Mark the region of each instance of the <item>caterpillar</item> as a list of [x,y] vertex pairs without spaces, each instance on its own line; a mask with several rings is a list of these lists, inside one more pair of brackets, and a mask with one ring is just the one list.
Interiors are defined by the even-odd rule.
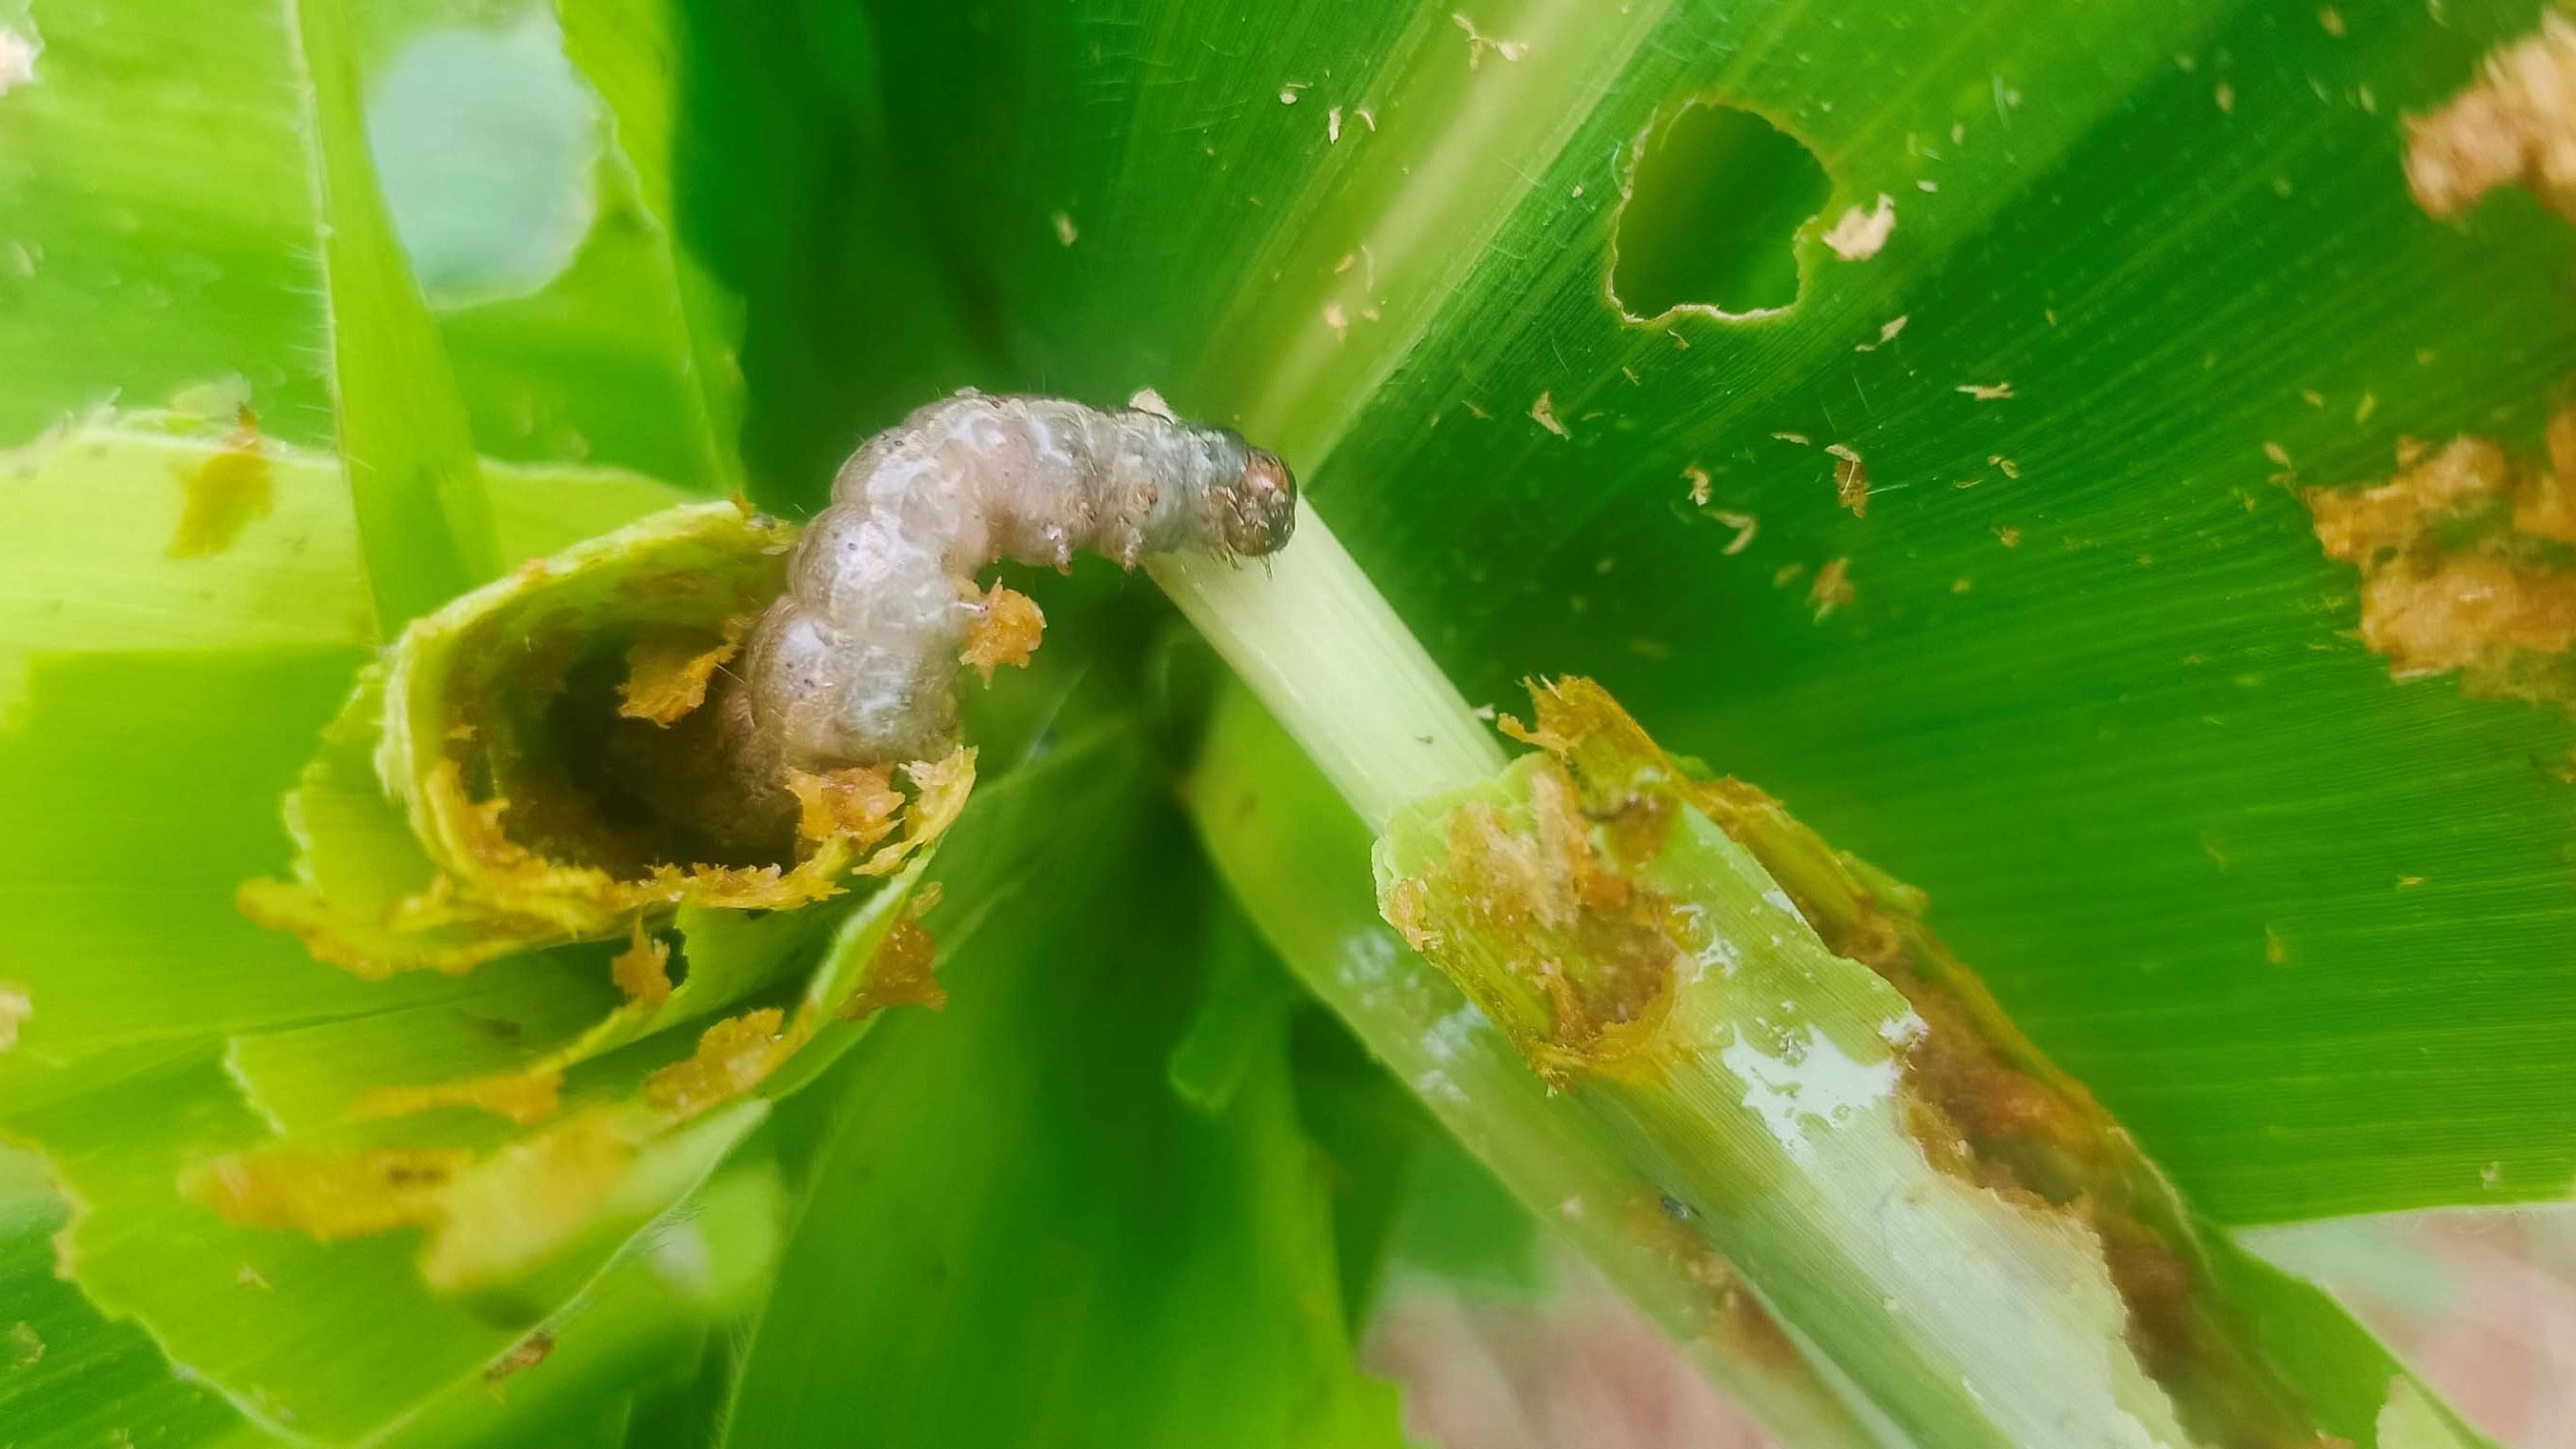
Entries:
[[1132,571],[1146,555],[1182,551],[1261,556],[1284,545],[1294,525],[1295,484],[1281,460],[1227,430],[1194,425],[1144,407],[1102,410],[1060,398],[965,394],[930,404],[866,443],[840,468],[829,505],[809,523],[789,564],[788,591],[769,610],[752,637],[744,673],[753,725],[796,770],[928,757],[955,735],[957,661],[976,612],[975,571],[1001,560],[1066,569],[1077,551],[1105,556]]
[[694,761],[700,818],[716,835],[739,841],[772,829],[786,806],[785,773],[934,758],[955,740],[961,650],[984,605],[972,576],[999,560],[1067,569],[1077,551],[1106,557],[1132,571],[1146,556],[1187,550],[1227,556],[1263,556],[1285,545],[1295,524],[1296,482],[1280,459],[1228,430],[1174,419],[1149,392],[1124,409],[1099,409],[1061,398],[962,393],[925,406],[863,444],[837,472],[829,505],[808,523],[789,560],[785,591],[758,621],[736,670],[710,701],[716,761]]

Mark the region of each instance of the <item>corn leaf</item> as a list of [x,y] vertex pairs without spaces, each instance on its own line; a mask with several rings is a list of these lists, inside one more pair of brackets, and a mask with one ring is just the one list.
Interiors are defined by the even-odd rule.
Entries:
[[746,1348],[724,1442],[743,1445],[838,1443],[859,1423],[873,1444],[1398,1444],[1394,1390],[1356,1374],[1340,1305],[1330,1213],[1295,1114],[1284,1020],[1275,1018],[1219,1111],[1196,1109],[1170,1091],[1164,1060],[1188,1020],[1187,939],[1202,927],[1165,890],[1177,843],[1166,830],[1140,830],[1133,801],[1101,796],[1057,818],[1081,826],[1091,848],[1028,882],[957,951],[958,984],[946,1015],[890,1022],[854,1075],[772,1297]]
[[[1010,323],[998,383],[1109,397],[1150,381],[1185,412],[1237,419],[1310,478],[1317,507],[1472,701],[1498,701],[1526,671],[1597,674],[1677,747],[1765,785],[1831,837],[1924,885],[1939,923],[2037,1040],[2132,1128],[2202,1210],[2229,1222],[2565,1194],[2576,1177],[2576,983],[2554,966],[2576,926],[2563,855],[2576,806],[2561,776],[2575,730],[2558,702],[2473,697],[2456,674],[2401,679],[2360,640],[2355,571],[2323,553],[2294,486],[2385,479],[2401,438],[2488,434],[2529,456],[2576,337],[2560,288],[2576,235],[2519,191],[2437,220],[2408,194],[2402,124],[2476,79],[2478,57],[2537,24],[2524,2],[2332,16],[2305,5],[1956,3],[1870,16],[1788,5],[1518,3],[1334,13],[1246,29],[1223,10],[872,10],[914,217],[938,229],[957,294]],[[1767,118],[1829,178],[1812,220],[1759,239],[1706,219],[1783,168],[1739,170],[1722,149],[1659,170],[1653,137],[1690,100]],[[1614,304],[1613,256],[1760,244],[1795,258],[1797,302],[1753,321],[1688,310],[1636,321]],[[1886,195],[1895,223],[1872,254],[1839,227]],[[925,356],[887,410],[941,374]],[[1627,194],[1665,202],[1624,231]],[[834,43],[816,5],[800,43]]]

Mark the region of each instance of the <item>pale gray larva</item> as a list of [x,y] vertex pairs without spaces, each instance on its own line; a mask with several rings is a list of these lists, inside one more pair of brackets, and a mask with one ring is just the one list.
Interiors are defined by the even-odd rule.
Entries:
[[1057,398],[967,394],[928,405],[858,449],[836,476],[831,504],[809,524],[790,563],[788,591],[761,620],[741,668],[741,699],[762,774],[934,757],[954,738],[960,653],[981,609],[973,573],[1000,559],[1066,568],[1077,550],[1105,556],[1132,570],[1147,555],[1183,550],[1259,556],[1285,544],[1294,523],[1295,485],[1281,460],[1226,430],[1194,425],[1145,407],[1104,411]]

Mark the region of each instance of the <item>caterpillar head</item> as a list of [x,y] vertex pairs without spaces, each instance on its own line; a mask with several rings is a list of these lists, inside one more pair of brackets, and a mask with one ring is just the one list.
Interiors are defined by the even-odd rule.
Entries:
[[1226,548],[1240,555],[1267,555],[1285,545],[1293,531],[1296,513],[1296,483],[1289,469],[1278,456],[1261,448],[1246,448],[1246,460],[1239,479],[1214,491]]

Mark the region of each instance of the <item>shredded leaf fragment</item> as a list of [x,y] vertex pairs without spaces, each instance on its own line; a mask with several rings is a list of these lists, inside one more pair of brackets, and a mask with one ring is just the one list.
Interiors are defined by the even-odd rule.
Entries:
[[2536,33],[2490,54],[2481,66],[2481,79],[2429,116],[2407,118],[2405,171],[2418,206],[2437,218],[2457,215],[2495,187],[2520,183],[2558,214],[2576,221],[2576,26],[2550,11]]
[[878,850],[855,869],[860,874],[874,876],[891,875],[916,853],[941,837],[963,811],[974,786],[976,750],[962,745],[940,760],[915,762],[902,767],[915,792],[904,809],[902,837]]
[[1854,345],[1855,352],[1872,352],[1892,341],[1901,333],[1908,323],[1909,316],[1900,315],[1883,324],[1874,341]]
[[1380,912],[1410,949],[1427,955],[1443,945],[1445,937],[1429,924],[1429,888],[1425,881],[1418,878],[1402,878],[1387,887],[1380,897]]
[[611,978],[628,1002],[647,1010],[658,1007],[669,999],[674,989],[668,970],[670,945],[646,932],[640,917],[635,925],[629,946],[611,961]]
[[275,503],[270,464],[262,449],[262,439],[255,412],[245,404],[239,408],[237,428],[221,450],[179,475],[185,497],[180,519],[166,552],[174,560],[209,557],[226,551],[246,526],[267,516]]
[[750,1092],[799,1046],[809,1026],[801,1020],[796,1031],[788,1029],[784,1012],[777,1008],[764,1008],[718,1022],[703,1033],[693,1056],[658,1070],[643,1080],[642,1095],[652,1105],[681,1118],[694,1116]]
[[1467,35],[1469,48],[1469,66],[1471,71],[1480,68],[1484,55],[1490,52],[1508,62],[1520,60],[1528,53],[1528,42],[1490,37],[1482,33],[1473,20],[1463,13],[1452,12],[1453,23]]
[[936,942],[917,922],[940,898],[936,884],[924,887],[907,905],[903,919],[895,924],[870,958],[858,986],[841,1005],[838,1018],[845,1021],[862,1020],[881,1011],[904,1005],[920,1005],[934,1011],[944,1009],[948,995],[935,977]]
[[1856,595],[1848,577],[1848,558],[1838,557],[1821,566],[1812,582],[1808,596],[1816,620],[1820,622],[1837,610],[1851,603]]
[[561,1108],[561,1072],[552,1068],[495,1074],[426,1085],[376,1088],[360,1096],[351,1109],[351,1116],[362,1119],[407,1116],[443,1108],[462,1107],[485,1112],[525,1126],[553,1117]]
[[1838,505],[1852,512],[1855,517],[1865,517],[1869,493],[1867,468],[1862,456],[1847,445],[1837,443],[1826,445],[1825,451],[1835,459],[1834,476]]
[[555,1339],[550,1332],[539,1330],[523,1338],[491,1363],[484,1371],[484,1381],[497,1399],[502,1395],[504,1381],[546,1361],[555,1349]]
[[618,686],[620,716],[670,726],[703,705],[714,674],[737,655],[753,621],[747,614],[725,621],[720,638],[711,641],[700,631],[678,628],[653,629],[640,636],[627,648],[627,679]]
[[441,1190],[474,1160],[470,1148],[387,1148],[341,1154],[282,1149],[224,1157],[191,1170],[183,1179],[183,1193],[243,1226],[297,1230],[322,1242],[353,1238],[436,1221]]
[[2387,482],[2359,489],[2306,488],[2301,492],[2323,552],[2360,571],[2361,637],[2400,680],[2457,672],[2470,695],[2576,705],[2576,577],[2548,552],[2576,539],[2563,468],[2576,460],[2576,415],[2564,411],[2549,424],[2550,465],[2516,459],[2492,440],[2463,436],[2435,450],[2401,446],[2401,469]]
[[860,849],[874,844],[892,831],[905,798],[892,785],[892,766],[853,766],[828,772],[789,771],[786,785],[799,804],[799,835],[810,843],[845,837]]
[[[1408,941],[1451,968],[1460,985],[1515,1042],[1536,1072],[1559,1086],[1580,1071],[1652,1072],[1665,1048],[1660,1031],[1670,1007],[1681,948],[1670,933],[1669,903],[1622,878],[1584,817],[1573,778],[1553,759],[1534,755],[1517,782],[1526,794],[1515,804],[1472,802],[1455,808],[1442,829],[1443,854],[1422,875],[1389,881],[1381,892],[1381,911]],[[1468,966],[1447,960],[1445,952],[1465,942],[1497,958]]]
[[625,1178],[643,1146],[662,1124],[637,1111],[601,1106],[583,1112],[537,1134],[508,1145],[464,1171],[436,1197],[427,1223],[430,1233],[420,1268],[432,1288],[448,1292],[472,1284],[502,1281],[544,1259],[592,1223],[604,1200]]
[[1665,764],[1615,760],[1586,750],[1595,722],[1557,686],[1533,686],[1539,709],[1534,726],[1504,715],[1497,727],[1542,752],[1522,757],[1488,786],[1424,812],[1413,826],[1400,824],[1379,846],[1380,911],[1405,941],[1440,966],[1511,1040],[1534,1071],[1559,1088],[1590,1075],[1640,1081],[1663,1073],[1681,1047],[1668,1030],[1676,992],[1688,966],[1689,914],[1638,876],[1667,847],[1680,775]]
[[2310,487],[2301,496],[2311,512],[2319,541],[2329,555],[2356,564],[2374,563],[2386,554],[2412,549],[2435,523],[2463,516],[2507,497],[2514,489],[2515,467],[2500,446],[2484,438],[2462,437],[2404,468],[2389,482],[2357,491]]
[[1873,208],[1866,210],[1856,205],[1847,209],[1823,236],[1824,244],[1845,262],[1867,261],[1879,253],[1896,226],[1895,201],[1889,194],[1879,193]]
[[974,606],[980,611],[970,629],[961,662],[975,669],[984,682],[990,684],[996,667],[1026,667],[1040,643],[1045,623],[1043,612],[1032,598],[996,582]]

